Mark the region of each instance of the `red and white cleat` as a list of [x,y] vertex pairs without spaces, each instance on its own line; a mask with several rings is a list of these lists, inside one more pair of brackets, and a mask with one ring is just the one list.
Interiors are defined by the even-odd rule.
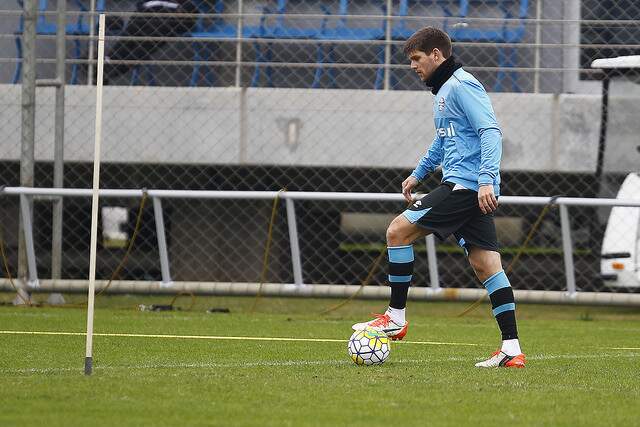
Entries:
[[376,317],[372,320],[367,322],[357,323],[352,326],[352,330],[363,330],[367,328],[372,328],[378,331],[384,332],[387,336],[393,340],[402,340],[405,336],[407,332],[409,322],[405,322],[404,324],[399,324],[393,321],[388,314],[374,314]]
[[524,354],[520,354],[516,356],[510,356],[499,350],[494,352],[490,358],[484,361],[475,364],[476,367],[489,368],[499,367],[518,368],[524,368],[526,362]]

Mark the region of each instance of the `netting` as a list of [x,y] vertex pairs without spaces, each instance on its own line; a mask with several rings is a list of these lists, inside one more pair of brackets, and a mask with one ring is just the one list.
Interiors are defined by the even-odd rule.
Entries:
[[[597,170],[601,109],[601,73],[589,67],[592,59],[639,52],[638,5],[631,1],[604,2],[506,1],[283,1],[183,1],[175,9],[162,2],[97,2],[96,9],[107,13],[107,59],[105,74],[101,187],[208,190],[396,192],[433,138],[431,96],[410,69],[401,49],[404,40],[418,28],[430,24],[447,30],[454,43],[454,55],[488,88],[504,135],[502,195],[614,197],[628,173],[638,171],[638,85],[632,81],[612,83],[603,170]],[[162,200],[172,280],[181,281],[258,282],[272,202],[247,200],[170,200]],[[391,219],[405,207],[401,203],[304,201],[296,203],[304,283],[359,284],[384,244],[384,230]],[[67,37],[64,187],[91,187],[95,109],[95,16],[85,11],[91,6],[80,1],[67,4]],[[4,4],[0,24],[2,55],[0,116],[5,136],[0,144],[2,184],[20,185],[22,20],[18,5]],[[563,290],[565,286],[559,213],[555,207],[546,215],[511,276],[515,289]],[[600,276],[602,244],[610,209],[570,208],[577,285],[580,290],[609,290]],[[86,279],[88,270],[89,198],[70,198],[64,200],[62,278]],[[101,230],[97,277],[107,278],[117,264],[132,233],[139,199],[103,199],[100,225],[111,219],[122,234],[110,235]],[[54,88],[37,88],[34,186],[53,186]],[[161,280],[154,212],[149,204],[144,213],[140,238],[121,278],[137,280]],[[500,207],[496,222],[505,265],[515,255],[542,207],[510,205]],[[55,2],[39,1],[37,78],[52,78],[55,68]],[[438,266],[443,287],[477,287],[461,249],[451,240],[437,244]],[[285,206],[278,206],[268,277],[269,282],[293,283]],[[39,278],[51,276],[52,201],[35,200],[34,229]],[[11,266],[17,266],[18,198],[6,198],[1,212]],[[418,243],[415,285],[429,284],[425,249]],[[438,175],[421,185],[424,193],[438,184]],[[373,282],[384,283],[386,272],[381,268]]]

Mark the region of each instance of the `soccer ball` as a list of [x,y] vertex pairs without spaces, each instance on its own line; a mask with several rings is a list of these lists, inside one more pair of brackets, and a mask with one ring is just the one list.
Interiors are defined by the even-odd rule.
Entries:
[[352,360],[358,365],[378,365],[383,363],[388,357],[390,353],[390,341],[385,333],[371,328],[367,328],[363,330],[355,331],[350,338],[348,344],[348,352]]

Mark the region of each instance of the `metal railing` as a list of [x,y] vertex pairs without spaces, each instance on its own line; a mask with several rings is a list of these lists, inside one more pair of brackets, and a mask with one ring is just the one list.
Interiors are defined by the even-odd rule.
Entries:
[[[271,200],[278,198],[285,201],[294,283],[296,287],[304,286],[295,207],[295,201],[402,202],[402,194],[385,193],[304,192],[270,191],[194,191],[190,190],[102,189],[99,193],[101,198],[141,198],[146,194],[153,202],[159,261],[161,267],[162,279],[161,287],[171,288],[173,284],[170,272],[162,203],[162,199],[212,199]],[[558,197],[501,196],[500,203],[504,205],[554,205],[559,207],[561,221],[562,251],[566,276],[566,293],[571,299],[578,291],[575,281],[569,207],[574,206],[607,207],[619,206],[640,208],[640,200],[632,199],[627,200],[613,199]],[[75,189],[4,187],[0,194],[8,196],[19,196],[26,243],[28,262],[29,286],[37,290],[39,286],[36,264],[36,257],[33,240],[31,200],[35,198],[80,197],[90,197],[92,193],[90,189]],[[430,288],[437,291],[440,287],[437,266],[437,256],[433,236],[426,237],[426,247],[429,268]]]

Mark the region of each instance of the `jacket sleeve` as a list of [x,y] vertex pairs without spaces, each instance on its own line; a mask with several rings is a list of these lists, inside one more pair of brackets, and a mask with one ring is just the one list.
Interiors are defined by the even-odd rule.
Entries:
[[437,135],[433,141],[427,152],[420,160],[411,175],[420,181],[424,179],[427,175],[435,170],[435,168],[441,164],[443,156],[442,141]]
[[499,172],[500,163],[502,152],[502,136],[499,129],[494,128],[480,129],[481,159],[479,170],[478,185],[486,185],[495,184],[495,180]]
[[474,130],[478,135],[480,139],[480,162],[478,184],[482,185],[495,184],[495,180],[499,172],[500,162],[502,154],[502,134],[497,122],[489,97],[484,88],[479,83],[471,81],[463,81],[457,89],[457,100]]

